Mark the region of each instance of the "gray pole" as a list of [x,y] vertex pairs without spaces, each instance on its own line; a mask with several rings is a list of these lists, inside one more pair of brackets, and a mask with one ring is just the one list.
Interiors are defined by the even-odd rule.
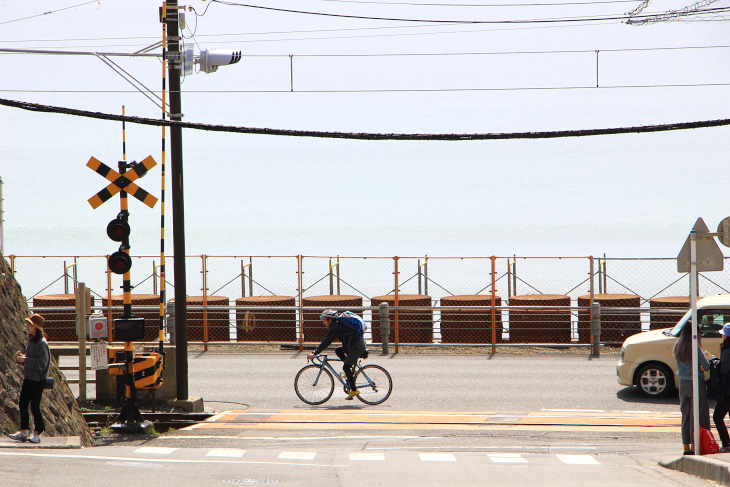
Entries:
[[692,328],[692,368],[693,402],[694,450],[696,455],[700,455],[700,435],[699,412],[699,388],[698,373],[699,369],[698,332],[697,299],[697,253],[696,249],[697,233],[694,229],[690,233],[690,285],[691,293],[690,300],[691,304]]
[[[170,139],[173,223],[173,237],[175,304],[176,367],[178,400],[187,400],[189,396],[188,387],[186,288],[184,205],[182,128],[174,124],[170,129]],[[180,39],[177,0],[168,0],[167,5],[167,14],[164,20],[167,24],[169,65],[168,72],[170,91],[170,99],[171,121],[182,121],[180,71],[181,67],[180,52]]]
[[379,306],[379,312],[380,326],[381,338],[382,354],[386,356],[389,352],[389,337],[390,329],[389,310],[388,303],[381,303]]
[[598,358],[600,357],[600,345],[601,323],[601,304],[595,301],[590,308],[590,324],[592,339],[592,350],[591,357]]

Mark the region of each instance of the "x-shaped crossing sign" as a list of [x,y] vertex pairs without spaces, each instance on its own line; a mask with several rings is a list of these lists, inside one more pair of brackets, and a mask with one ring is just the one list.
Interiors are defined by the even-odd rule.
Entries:
[[150,156],[135,165],[132,169],[128,170],[122,175],[95,158],[91,156],[87,166],[111,182],[110,184],[88,200],[93,209],[95,209],[121,191],[124,191],[133,196],[151,208],[157,203],[158,199],[141,188],[134,183],[135,180],[142,177],[158,163]]

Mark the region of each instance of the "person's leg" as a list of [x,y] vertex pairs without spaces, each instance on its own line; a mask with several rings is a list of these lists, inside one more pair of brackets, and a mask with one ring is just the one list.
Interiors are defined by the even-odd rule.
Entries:
[[711,427],[710,423],[709,406],[706,386],[702,382],[699,386],[699,419],[700,427],[704,428],[709,430]]
[[354,365],[349,365],[345,364],[344,366],[343,364],[343,369],[347,378],[348,383],[350,386],[350,390],[352,391],[356,390],[356,385],[354,377]]
[[[365,352],[366,348],[364,340],[360,340],[352,346],[345,360],[345,364],[343,368],[348,379],[352,393],[357,391],[354,375],[354,368],[360,356]],[[349,399],[352,399],[350,395]]]
[[45,425],[40,405],[43,392],[43,385],[39,382],[32,385],[31,390],[31,395],[30,406],[34,422],[34,434],[41,435],[45,430]]
[[344,347],[339,347],[335,349],[335,352],[337,356],[340,360],[345,361],[346,359],[346,353],[344,349]]
[[21,387],[21,391],[19,400],[20,418],[21,418],[20,427],[20,431],[27,435],[30,427],[30,421],[29,406],[31,402],[32,390],[32,382],[25,378]]
[[679,393],[681,417],[681,431],[682,441],[685,451],[690,451],[693,443],[692,436],[692,424],[693,420],[692,415],[692,381],[680,380],[679,385]]
[[717,403],[713,413],[713,419],[723,448],[730,446],[730,436],[726,425],[724,419],[727,414],[730,410],[730,398],[726,398],[722,403]]

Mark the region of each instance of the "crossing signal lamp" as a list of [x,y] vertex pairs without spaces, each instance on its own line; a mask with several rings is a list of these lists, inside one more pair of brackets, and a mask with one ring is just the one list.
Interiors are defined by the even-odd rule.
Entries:
[[110,239],[121,244],[119,250],[110,255],[108,262],[109,269],[116,274],[125,274],[131,269],[132,263],[131,258],[127,252],[129,248],[129,243],[130,227],[122,212],[118,215],[116,219],[111,221],[107,227],[107,234]]

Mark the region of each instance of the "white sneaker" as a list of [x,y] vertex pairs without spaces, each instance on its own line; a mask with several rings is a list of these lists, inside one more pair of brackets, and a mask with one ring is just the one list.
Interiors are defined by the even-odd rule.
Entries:
[[28,436],[20,431],[19,431],[14,434],[10,435],[8,435],[8,437],[14,440],[24,442],[28,440]]
[[40,435],[36,434],[33,434],[32,436],[28,438],[28,441],[32,443],[40,443],[41,439]]

